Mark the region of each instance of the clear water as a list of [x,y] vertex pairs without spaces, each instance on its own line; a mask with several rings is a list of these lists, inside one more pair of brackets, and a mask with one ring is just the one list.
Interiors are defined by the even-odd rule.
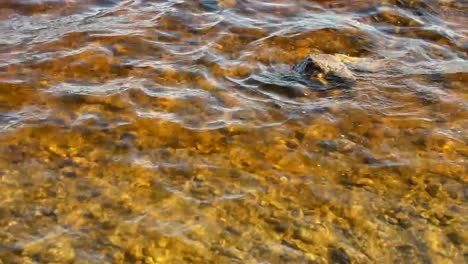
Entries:
[[[1,0],[0,13],[0,263],[464,263],[467,259],[467,224],[468,88],[467,38],[468,10],[463,1],[398,0],[378,1],[302,1],[206,0],[199,1],[91,0]],[[291,67],[309,54],[339,54],[357,79],[349,88],[313,89],[291,77]]]

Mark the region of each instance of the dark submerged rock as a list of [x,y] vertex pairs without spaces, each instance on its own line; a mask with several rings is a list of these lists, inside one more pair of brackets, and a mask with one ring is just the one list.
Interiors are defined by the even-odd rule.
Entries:
[[318,144],[320,148],[326,151],[330,152],[334,152],[338,151],[339,146],[337,141],[332,140],[321,140]]
[[455,232],[451,232],[447,234],[447,237],[451,243],[452,241],[452,243],[457,246],[461,246],[461,245],[465,244],[465,242],[463,238],[459,233]]
[[329,263],[338,264],[350,264],[351,262],[351,260],[347,253],[343,250],[345,249],[332,247],[332,248],[329,249]]

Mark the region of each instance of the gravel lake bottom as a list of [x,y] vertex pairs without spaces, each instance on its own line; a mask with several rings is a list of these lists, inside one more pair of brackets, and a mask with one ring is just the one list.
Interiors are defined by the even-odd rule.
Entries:
[[266,263],[346,264],[373,263],[468,263],[468,7],[464,1],[446,0],[270,0],[0,0],[0,264],[71,263],[177,263]]

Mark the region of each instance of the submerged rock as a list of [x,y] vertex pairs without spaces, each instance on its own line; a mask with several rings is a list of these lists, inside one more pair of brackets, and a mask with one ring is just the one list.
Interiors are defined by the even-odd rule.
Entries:
[[246,84],[249,85],[258,85],[259,90],[268,94],[277,94],[291,98],[296,98],[310,95],[314,91],[325,91],[337,88],[351,88],[357,81],[355,74],[364,74],[373,73],[381,71],[387,71],[392,68],[389,61],[382,59],[376,59],[352,57],[342,54],[320,54],[316,55],[308,55],[301,61],[292,67],[282,68],[262,68],[261,72],[257,74],[253,74]]
[[308,81],[311,80],[315,80],[325,85],[344,86],[350,86],[357,80],[353,74],[348,68],[346,64],[340,59],[342,57],[326,54],[320,54],[318,55],[310,55],[305,58],[299,63],[293,66],[293,70],[300,74],[302,77]]
[[351,259],[343,248],[335,248],[333,247],[329,249],[329,262],[335,264],[349,264],[351,263]]

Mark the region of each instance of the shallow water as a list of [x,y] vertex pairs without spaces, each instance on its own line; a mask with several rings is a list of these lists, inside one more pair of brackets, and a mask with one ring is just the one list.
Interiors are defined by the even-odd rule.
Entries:
[[[468,67],[468,9],[460,0],[332,1],[179,0],[159,1],[137,0],[1,0],[0,5],[0,225],[0,263],[466,263],[468,256],[467,246]],[[351,87],[315,89],[288,77],[292,66],[309,54],[343,54],[357,80]]]

